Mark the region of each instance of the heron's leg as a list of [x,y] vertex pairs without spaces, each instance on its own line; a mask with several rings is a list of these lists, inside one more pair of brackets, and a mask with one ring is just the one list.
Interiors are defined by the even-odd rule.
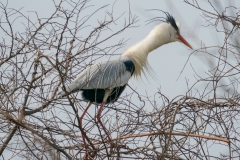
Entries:
[[84,145],[84,146],[87,152],[87,147],[85,139],[83,132],[82,124],[82,120],[87,111],[91,105],[91,102],[89,101],[84,111],[80,117],[79,118],[80,123],[79,126],[80,124],[80,129],[82,133],[82,137]]
[[97,115],[97,119],[104,131],[107,136],[109,141],[111,142],[111,139],[106,129],[101,120],[101,113],[108,97],[112,90],[108,89],[106,91],[105,89],[105,94],[102,102],[98,111]]

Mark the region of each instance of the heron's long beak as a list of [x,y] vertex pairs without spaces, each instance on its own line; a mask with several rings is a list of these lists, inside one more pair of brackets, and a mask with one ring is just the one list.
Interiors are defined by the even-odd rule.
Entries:
[[191,45],[179,34],[178,35],[179,40],[187,46],[192,49]]

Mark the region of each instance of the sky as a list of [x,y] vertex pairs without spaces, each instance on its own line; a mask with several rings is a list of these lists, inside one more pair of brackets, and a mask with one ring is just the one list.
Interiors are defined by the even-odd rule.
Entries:
[[[192,45],[193,49],[198,49],[203,44],[209,46],[221,44],[221,40],[216,41],[216,35],[220,39],[223,35],[219,34],[217,35],[214,27],[205,27],[206,23],[202,16],[202,12],[183,2],[184,1],[151,0],[147,1],[141,0],[118,0],[115,5],[114,12],[115,15],[120,15],[124,12],[128,12],[129,3],[130,1],[131,13],[137,15],[140,20],[137,22],[138,28],[130,29],[122,33],[113,40],[113,44],[123,38],[128,40],[125,46],[117,51],[119,55],[122,53],[134,44],[143,39],[158,22],[147,24],[147,21],[159,15],[164,16],[161,12],[151,11],[145,11],[149,9],[160,9],[170,13],[175,19],[181,23],[181,35]],[[154,97],[154,95],[160,88],[162,93],[171,99],[179,95],[185,95],[187,90],[186,80],[190,86],[196,82],[196,80],[194,76],[195,72],[203,76],[208,76],[204,73],[209,69],[206,63],[208,57],[200,54],[193,54],[188,62],[189,55],[195,51],[178,42],[174,42],[163,46],[150,53],[148,59],[156,74],[157,80],[150,78],[147,81],[144,77],[142,82],[134,79],[130,80],[129,85],[143,95],[147,95],[150,97]],[[21,10],[31,17],[32,13],[28,11],[36,11],[40,17],[47,17],[52,13],[53,7],[52,1],[46,0],[36,0],[32,1],[26,0],[20,0],[14,1],[8,0],[8,8],[23,9]],[[112,5],[114,1],[106,0],[99,1],[95,0],[90,2],[96,8],[108,4]],[[213,10],[206,1],[201,1],[200,5],[207,10],[212,11]],[[6,4],[6,0],[1,0],[1,3]],[[129,89],[126,89],[123,94],[128,93]],[[196,89],[201,89],[201,85],[198,85]],[[19,26],[19,30],[24,26]],[[104,14],[100,14],[96,16],[101,16]],[[103,17],[95,17],[100,19]]]
[[[115,39],[118,41],[123,38],[128,40],[124,48],[118,50],[118,54],[122,54],[125,50],[145,37],[157,23],[152,23],[147,25],[146,21],[159,15],[164,16],[163,14],[155,11],[145,11],[149,9],[160,9],[168,12],[174,16],[176,20],[181,23],[181,35],[191,44],[193,48],[197,48],[201,45],[201,41],[210,44],[210,38],[208,33],[202,34],[204,29],[201,26],[202,20],[200,16],[201,12],[186,4],[181,1],[176,1],[168,3],[164,1],[153,0],[150,2],[131,0],[130,2],[131,12],[139,17],[138,23],[139,27],[125,31]],[[186,79],[184,78],[190,79],[189,83],[193,83],[196,81],[192,77],[193,71],[190,66],[186,66],[180,78],[178,79],[179,75],[183,68],[189,56],[193,51],[180,43],[176,42],[165,45],[150,53],[148,58],[149,62],[156,73],[157,81],[150,78],[149,81],[140,82],[136,83],[136,79],[132,79],[129,83],[133,88],[138,88],[139,92],[152,91],[155,93],[160,87],[162,92],[171,98],[175,97],[177,95],[186,93]],[[30,17],[33,15],[32,11],[36,11],[40,17],[46,17],[52,13],[53,2],[45,0],[39,1],[32,1],[20,0],[18,1],[9,1],[8,4],[9,8],[22,8]],[[116,1],[114,12],[116,16],[128,11],[128,0],[123,0],[121,1]],[[191,58],[195,68],[199,69],[199,72],[203,72],[205,68],[203,68],[202,61],[198,59],[196,55]],[[111,5],[113,1],[108,0],[98,1],[90,1],[96,9],[97,7],[109,4]],[[3,3],[7,1],[3,0]]]

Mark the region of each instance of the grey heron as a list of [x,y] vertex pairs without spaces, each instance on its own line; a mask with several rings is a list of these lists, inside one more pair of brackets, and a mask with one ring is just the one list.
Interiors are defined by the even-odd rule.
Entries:
[[[107,136],[110,143],[111,139],[106,129],[101,120],[101,113],[103,109],[105,104],[112,103],[116,101],[125,89],[128,82],[131,77],[140,77],[142,73],[151,72],[151,68],[147,60],[148,54],[152,51],[165,44],[178,41],[181,42],[187,46],[192,49],[191,45],[181,36],[180,31],[179,25],[169,13],[165,12],[167,18],[164,18],[163,22],[153,28],[149,34],[144,39],[125,51],[119,58],[112,60],[95,64],[88,67],[79,74],[65,90],[58,93],[62,97],[78,91],[82,91],[82,95],[83,99],[87,100],[88,104],[79,119],[80,123],[79,125],[82,127],[82,121],[85,114],[93,102],[94,103],[101,104],[96,117],[98,122],[101,126]],[[86,149],[86,145],[85,138],[82,132],[82,138]]]

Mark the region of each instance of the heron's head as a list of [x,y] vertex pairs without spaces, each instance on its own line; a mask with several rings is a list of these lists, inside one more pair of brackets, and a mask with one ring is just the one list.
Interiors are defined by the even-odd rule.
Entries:
[[181,36],[180,31],[180,23],[175,21],[175,19],[169,13],[165,12],[164,13],[166,14],[166,18],[163,19],[165,20],[162,20],[162,17],[159,17],[152,19],[155,21],[160,19],[158,18],[161,18],[161,21],[165,21],[164,22],[160,24],[153,29],[153,34],[163,41],[165,41],[162,43],[166,43],[175,42],[177,41],[180,42],[184,44],[190,48],[192,49],[191,45]]

